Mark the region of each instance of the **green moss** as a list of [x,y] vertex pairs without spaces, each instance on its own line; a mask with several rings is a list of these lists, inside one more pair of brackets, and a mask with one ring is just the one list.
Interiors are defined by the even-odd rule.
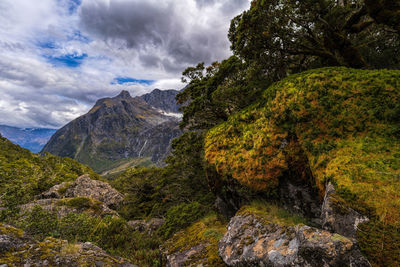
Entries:
[[346,242],[350,242],[349,239],[343,236],[339,235],[335,233],[334,235],[333,233],[332,239],[336,241]]
[[197,264],[201,264],[205,266],[226,266],[218,254],[218,241],[222,238],[226,231],[226,223],[219,220],[216,215],[211,214],[207,216],[183,230],[177,233],[166,242],[165,241],[164,247],[168,252],[168,254],[173,254],[177,252],[183,252],[200,245],[205,247],[198,253],[192,255],[186,265],[187,266],[196,266]]
[[[376,223],[380,222],[391,227],[398,229],[396,225],[400,222],[400,160],[398,156],[400,152],[400,70],[357,70],[340,67],[317,69],[290,76],[267,89],[259,102],[232,117],[226,122],[210,130],[207,135],[205,145],[205,155],[208,162],[214,164],[220,174],[232,176],[240,182],[257,190],[272,190],[278,186],[278,180],[283,179],[288,172],[304,179],[310,179],[319,189],[322,198],[327,180],[334,183],[337,190],[336,207],[344,212],[350,207],[368,216]],[[368,256],[374,262],[372,251],[380,251],[380,247],[368,248]],[[387,262],[400,264],[400,262],[388,253]],[[391,246],[386,246],[394,256],[399,252]],[[361,242],[360,246],[366,248],[370,244]],[[307,174],[307,169],[311,170],[311,175]],[[375,231],[372,227],[368,231]]]
[[81,210],[86,210],[90,209],[96,212],[102,211],[101,210],[102,202],[90,198],[84,197],[74,197],[76,198],[67,199],[63,199],[58,201],[57,205],[63,205]]
[[57,192],[62,196],[64,196],[71,183],[72,182],[66,182],[64,186],[60,188],[59,188]]
[[294,226],[300,224],[311,224],[305,218],[300,215],[289,212],[286,210],[268,202],[261,200],[256,200],[247,205],[243,206],[237,213],[237,215],[251,215],[255,216],[260,219],[265,223],[272,223],[277,224],[283,226]]

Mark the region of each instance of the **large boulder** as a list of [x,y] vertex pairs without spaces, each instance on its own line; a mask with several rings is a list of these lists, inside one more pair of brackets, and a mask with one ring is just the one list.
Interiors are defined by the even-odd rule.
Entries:
[[71,197],[69,198],[78,197],[86,197],[97,200],[102,202],[110,208],[113,209],[117,209],[121,203],[124,197],[123,195],[109,185],[108,183],[96,180],[92,180],[88,175],[82,175],[76,179],[73,183],[69,185],[65,192],[65,197]]
[[231,219],[226,233],[219,243],[219,254],[227,265],[232,266],[337,266],[370,266],[369,262],[362,256],[355,241],[337,234],[305,225],[287,226],[265,221],[256,216],[247,214],[248,215],[237,215]]

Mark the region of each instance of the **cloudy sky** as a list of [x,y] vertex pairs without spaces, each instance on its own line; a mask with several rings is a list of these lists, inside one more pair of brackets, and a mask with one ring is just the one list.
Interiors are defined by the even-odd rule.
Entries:
[[249,0],[39,0],[0,0],[0,124],[22,127],[45,127],[58,128],[73,119],[87,112],[98,98],[117,95],[122,89],[128,90],[133,96],[148,92],[155,88],[166,89],[181,89],[184,85],[180,83],[181,72],[187,67],[203,61],[207,63],[217,60],[222,60],[230,55],[227,33],[231,19],[249,7]]

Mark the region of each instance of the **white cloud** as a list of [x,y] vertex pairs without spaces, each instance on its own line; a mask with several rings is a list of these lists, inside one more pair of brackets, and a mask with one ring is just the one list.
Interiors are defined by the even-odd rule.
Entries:
[[[128,0],[83,0],[81,5],[77,9],[77,0],[1,0],[0,5],[0,95],[0,124],[5,124],[23,127],[58,127],[87,112],[98,98],[117,95],[122,89],[130,91],[131,95],[139,95],[150,91],[155,88],[166,89],[180,89],[185,85],[180,82],[181,72],[188,66],[203,61],[221,60],[229,56],[229,43],[226,36],[231,18],[249,6],[248,0],[188,0],[184,1]],[[112,83],[116,77],[129,77],[142,80],[155,80],[152,85],[140,84],[123,85]]]

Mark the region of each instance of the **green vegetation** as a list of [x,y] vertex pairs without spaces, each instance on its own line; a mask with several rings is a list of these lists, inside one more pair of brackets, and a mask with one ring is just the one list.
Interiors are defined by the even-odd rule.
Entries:
[[[202,264],[210,266],[224,266],[218,255],[217,244],[225,232],[226,222],[211,211],[216,198],[235,205],[224,209],[239,209],[239,215],[253,214],[266,221],[284,225],[309,224],[306,219],[283,210],[278,203],[268,203],[265,199],[273,197],[282,179],[303,179],[315,186],[322,200],[327,182],[333,183],[337,191],[331,199],[341,213],[351,208],[370,218],[369,222],[359,225],[358,244],[374,266],[400,266],[400,74],[400,58],[399,15],[400,6],[396,0],[381,1],[365,0],[338,1],[328,0],[314,1],[254,0],[249,9],[232,20],[228,36],[234,56],[206,67],[203,62],[184,70],[182,80],[189,84],[177,97],[183,112],[181,127],[187,131],[173,142],[173,150],[165,168],[153,168],[146,159],[109,160],[122,151],[123,146],[115,140],[125,138],[122,132],[136,132],[141,127],[133,129],[127,124],[125,128],[100,144],[95,155],[89,153],[93,145],[82,136],[71,135],[76,142],[64,142],[57,150],[88,163],[98,171],[113,169],[107,173],[113,187],[125,194],[125,201],[118,211],[121,217],[94,217],[84,212],[79,214],[71,213],[62,219],[38,206],[19,217],[16,206],[30,201],[36,195],[61,182],[70,182],[83,173],[90,173],[92,178],[100,179],[93,171],[71,159],[31,153],[12,144],[4,138],[0,138],[0,189],[1,203],[8,208],[0,212],[0,220],[15,223],[37,238],[58,237],[73,241],[91,241],[115,255],[124,256],[140,266],[160,266],[160,244],[171,254],[200,247],[187,264]],[[165,223],[151,235],[135,231],[127,225],[129,219],[165,218]],[[88,198],[61,199],[59,204],[84,210],[97,210],[101,204]],[[104,118],[110,126],[117,121],[119,116],[106,114]],[[139,114],[138,118],[155,115],[149,110]],[[92,116],[102,110],[98,106],[89,111]],[[104,100],[104,105],[109,107],[115,104],[112,100]],[[130,122],[131,118],[123,113],[124,121]],[[72,246],[65,251],[75,251],[76,247]],[[6,229],[0,224],[0,233]],[[134,164],[144,166],[131,168]]]
[[75,208],[81,210],[92,210],[95,212],[100,212],[101,210],[102,202],[90,198],[84,197],[74,197],[76,198],[63,199],[59,201],[58,201],[57,205],[62,206],[67,206],[73,208]]
[[[210,130],[206,139],[206,157],[222,175],[231,175],[242,183],[259,190],[273,190],[277,185],[278,180],[283,178],[288,172],[304,179],[310,178],[306,171],[309,167],[322,196],[326,181],[333,182],[338,189],[336,199],[345,205],[351,207],[372,218],[375,223],[381,222],[388,227],[398,227],[400,222],[400,198],[398,194],[400,187],[400,156],[399,136],[400,108],[400,72],[384,70],[376,71],[358,70],[342,68],[324,68],[291,76],[273,85],[265,91],[262,100],[245,110],[231,117],[228,121]],[[384,253],[369,254],[370,260],[376,263],[398,262],[391,255],[396,255],[399,251],[392,251],[390,244],[381,242],[381,246],[367,249],[370,251],[383,249]],[[396,232],[387,230],[381,238]],[[360,247],[365,248],[371,244],[361,242]]]
[[[85,212],[81,213],[69,213],[64,217],[58,218],[55,212],[45,210],[38,205],[30,211],[17,218],[12,223],[25,230],[27,234],[31,235],[39,240],[49,237],[61,238],[70,242],[91,242],[106,250],[113,255],[122,256],[141,266],[159,266],[159,257],[160,253],[159,248],[160,242],[157,235],[150,236],[146,233],[141,233],[130,228],[122,218],[108,215],[104,217],[94,217]],[[83,197],[72,201],[73,207],[77,206],[82,207],[82,202],[86,203],[88,202]]]
[[60,265],[60,260],[62,261],[61,265],[68,265],[67,262],[71,265],[78,266],[95,266],[96,262],[99,261],[103,262],[105,266],[115,266],[122,262],[118,259],[105,255],[97,255],[89,251],[81,252],[82,245],[72,242],[68,243],[67,241],[50,237],[45,238],[43,241],[39,242],[33,241],[30,236],[26,235],[22,230],[2,224],[0,222],[0,235],[5,235],[11,238],[15,243],[15,247],[7,248],[7,245],[0,255],[0,264],[4,264],[10,266],[23,266],[28,261],[40,262],[47,261],[47,265],[54,266]]
[[254,200],[249,205],[245,205],[236,213],[239,215],[252,215],[257,217],[266,223],[272,223],[280,225],[289,226],[294,226],[299,224],[310,225],[310,222],[305,218],[300,215],[295,214],[291,213],[284,209],[279,207],[275,204],[272,204],[263,200]]
[[130,158],[126,159],[116,160],[113,164],[108,166],[106,171],[102,172],[101,175],[109,180],[112,180],[120,175],[125,171],[130,168],[138,167],[142,167],[149,168],[154,167],[155,163],[151,161],[151,158]]
[[164,246],[170,255],[171,254],[188,250],[198,246],[204,246],[199,253],[196,253],[192,255],[187,265],[193,264],[191,265],[203,264],[206,266],[226,266],[218,255],[218,241],[222,238],[226,231],[226,223],[220,221],[215,214],[211,214],[176,234],[166,242]]
[[193,202],[188,204],[184,203],[174,206],[169,209],[166,214],[166,221],[160,229],[160,231],[163,237],[167,238],[173,233],[177,231],[177,229],[181,229],[191,224],[202,217],[205,212],[204,208],[197,202]]
[[34,196],[39,194],[47,190],[54,185],[67,181],[73,181],[79,176],[88,173],[94,179],[100,179],[100,177],[88,167],[68,158],[61,158],[49,154],[43,155],[35,154],[12,143],[5,138],[0,137],[0,195],[3,206],[14,207],[19,204],[26,203],[32,200]]

